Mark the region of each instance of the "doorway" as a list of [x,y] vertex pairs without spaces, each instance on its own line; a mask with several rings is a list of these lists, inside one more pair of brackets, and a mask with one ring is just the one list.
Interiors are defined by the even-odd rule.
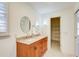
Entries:
[[55,49],[56,51],[56,49],[59,50],[60,50],[60,17],[53,17],[55,18],[51,18],[51,48]]

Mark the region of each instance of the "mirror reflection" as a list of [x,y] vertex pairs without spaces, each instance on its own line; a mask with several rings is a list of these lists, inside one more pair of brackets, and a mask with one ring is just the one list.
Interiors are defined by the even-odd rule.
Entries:
[[29,18],[27,16],[23,16],[20,21],[20,27],[22,31],[22,32],[26,33],[30,31],[31,27],[31,23]]

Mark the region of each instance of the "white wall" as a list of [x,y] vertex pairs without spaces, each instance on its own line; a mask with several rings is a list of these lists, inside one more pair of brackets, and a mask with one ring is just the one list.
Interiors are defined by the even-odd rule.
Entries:
[[78,8],[79,10],[79,2],[77,2],[74,7],[75,7],[74,10],[75,13]]
[[16,35],[16,34],[20,36],[20,35],[24,35],[23,34],[20,29],[19,26],[19,21],[22,16],[26,16],[30,17],[31,22],[32,20],[32,24],[35,22],[36,18],[37,18],[35,13],[37,13],[32,9],[34,8],[31,8],[28,4],[24,3],[9,3],[9,27],[10,35],[9,33],[10,37],[0,37],[0,56],[7,57],[5,56],[10,57],[8,56],[12,57],[11,56],[13,57],[16,56],[16,37],[15,39]]
[[[35,10],[32,7],[30,7],[30,5],[27,4],[27,3],[12,3],[10,5],[13,6],[10,8],[12,12],[11,13],[12,13],[12,20],[15,20],[15,24],[14,24],[17,27],[15,28],[16,30],[15,30],[15,33],[17,37],[24,36],[24,35],[27,35],[27,34],[22,32],[21,28],[20,28],[20,21],[22,17],[25,16],[29,17],[30,21],[31,21],[31,25],[35,24],[35,22],[37,17],[36,17],[37,16]],[[14,7],[14,8],[13,8]],[[30,31],[31,32],[31,31]],[[29,34],[29,33],[28,34]]]
[[[50,32],[51,34],[50,29],[50,18],[57,17],[59,17],[60,15],[61,19],[61,23],[60,27],[61,25],[60,30],[61,32],[60,37],[61,51],[66,54],[74,55],[75,53],[75,45],[74,32],[74,19],[75,21],[74,16],[74,7],[71,7],[67,8],[57,11],[46,14],[43,14],[42,16],[42,20],[44,20],[48,21],[47,24],[46,28],[45,26],[43,30],[44,31],[48,34],[48,39],[49,37],[48,41],[49,39],[49,49],[50,47],[51,41],[51,37],[49,36],[51,36]],[[47,31],[46,29],[47,27]]]

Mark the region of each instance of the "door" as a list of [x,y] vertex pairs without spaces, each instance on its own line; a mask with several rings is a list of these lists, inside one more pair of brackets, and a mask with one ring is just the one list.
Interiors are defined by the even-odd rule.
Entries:
[[51,18],[51,47],[54,47],[55,46],[60,48],[60,17],[53,17],[55,18]]
[[30,51],[30,47],[28,45],[21,43],[17,42],[17,48],[16,46],[17,50],[16,49],[17,53],[17,57],[29,57],[31,52]]
[[79,56],[79,10],[77,10],[76,14],[77,26],[77,33],[76,44],[76,56]]

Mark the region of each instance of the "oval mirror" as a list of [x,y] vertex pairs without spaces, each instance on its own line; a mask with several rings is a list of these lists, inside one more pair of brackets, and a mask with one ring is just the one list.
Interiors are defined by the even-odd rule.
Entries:
[[31,23],[29,18],[27,16],[23,16],[20,21],[20,27],[22,31],[22,32],[26,33],[30,31],[31,27]]

